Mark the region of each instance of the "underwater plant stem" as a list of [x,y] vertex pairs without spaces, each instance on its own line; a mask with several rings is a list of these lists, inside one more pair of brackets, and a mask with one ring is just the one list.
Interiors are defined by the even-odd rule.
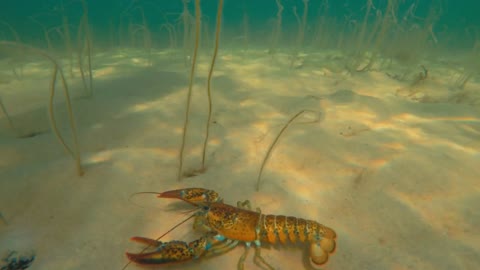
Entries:
[[168,33],[169,39],[169,45],[170,49],[174,49],[178,46],[176,46],[177,40],[176,30],[174,26],[171,24],[167,22],[168,23],[165,23],[160,26],[160,30],[162,30],[164,27]]
[[464,90],[467,83],[473,76],[473,74],[474,73],[470,72],[466,74],[462,74],[458,80],[457,78],[457,87],[462,90]]
[[209,136],[210,126],[212,115],[212,111],[213,103],[212,105],[211,85],[211,81],[218,51],[220,34],[223,5],[223,0],[219,0],[218,6],[217,17],[214,50],[210,67],[208,75],[207,85],[208,103],[208,115],[206,125],[206,133],[204,142],[203,146],[202,161],[202,170],[205,170],[205,164],[206,150],[208,142]]
[[271,46],[269,51],[272,56],[275,54],[279,40],[281,35],[282,19],[282,13],[284,9],[283,5],[281,4],[280,0],[276,0],[277,9],[278,9],[276,16],[276,25],[275,25],[272,37]]
[[373,6],[373,0],[367,0],[366,10],[365,13],[364,18],[361,25],[360,31],[357,37],[355,49],[358,51],[354,52],[358,55],[357,56],[365,49],[365,37],[368,24],[368,20],[370,15],[371,10]]
[[387,6],[384,13],[383,17],[381,21],[381,25],[377,34],[377,35],[374,47],[378,51],[385,42],[385,36],[387,33],[391,25],[390,20],[388,14],[394,15],[396,0],[388,0]]
[[302,19],[299,18],[296,8],[296,6],[293,7],[293,12],[296,19],[297,20],[298,28],[297,38],[293,53],[291,59],[290,68],[293,68],[295,62],[298,58],[299,51],[300,51],[303,45],[307,19],[308,9],[308,0],[303,0],[304,6],[303,12]]
[[90,90],[88,88],[86,80],[83,62],[82,50],[83,45],[82,44],[82,33],[84,26],[84,16],[82,16],[77,35],[77,40],[78,44],[77,45],[78,49],[77,54],[77,58],[78,66],[80,73],[84,89],[86,95],[89,97],[91,94]]
[[[274,148],[277,143],[282,135],[286,130],[298,117],[304,113],[310,111],[308,110],[301,110],[291,118],[290,119],[283,127],[277,135],[272,143],[269,147],[262,162],[259,173],[257,178],[256,191],[259,191],[261,179],[265,165],[269,159]],[[307,122],[309,123],[313,123],[318,121],[318,119],[313,120],[315,121]]]
[[[0,41],[0,46],[5,46],[22,49],[44,57],[52,63],[54,68],[50,85],[50,96],[48,108],[49,108],[49,116],[51,124],[52,129],[57,138],[62,145],[68,153],[72,155],[72,156],[76,162],[77,174],[80,176],[84,174],[81,164],[81,158],[78,141],[76,127],[71,103],[70,98],[68,86],[61,68],[57,62],[54,58],[44,51],[34,47],[20,43],[14,42],[4,41]],[[60,133],[57,127],[54,115],[53,106],[53,100],[55,92],[55,86],[57,78],[57,74],[60,74],[60,77],[62,84],[64,92],[66,105],[68,113],[72,135],[74,147],[73,151],[68,147]]]
[[183,23],[183,31],[184,29],[183,38],[183,46],[184,56],[185,66],[187,66],[188,60],[188,56],[187,54],[188,50],[188,46],[189,20],[190,15],[188,11],[188,0],[182,0],[183,6],[183,11],[181,17],[182,15]]
[[8,222],[1,212],[0,213],[0,219],[4,224],[8,226],[10,224]]
[[91,58],[92,45],[90,29],[89,24],[88,7],[86,1],[82,0],[82,6],[84,14],[84,24],[85,34],[86,44],[87,56],[89,75],[89,81],[90,95],[93,95],[93,83],[92,62],[92,56]]
[[181,181],[182,177],[183,165],[183,159],[185,147],[186,140],[186,136],[188,129],[189,117],[191,100],[193,84],[194,77],[198,50],[199,41],[200,37],[200,0],[195,0],[195,17],[196,21],[195,26],[195,45],[193,55],[192,63],[190,73],[190,79],[189,86],[187,94],[186,108],[185,113],[185,117],[183,129],[182,139],[179,156],[179,164],[177,176],[177,180]]
[[298,45],[299,47],[303,46],[303,44],[305,36],[305,31],[307,22],[308,10],[308,1],[310,0],[303,0],[304,7],[302,19],[302,24],[301,31],[299,36],[300,36],[298,41],[299,45]]
[[44,35],[44,36],[47,46],[48,51],[51,52],[52,50],[52,42],[49,35],[49,32],[45,25],[44,25],[37,20],[33,17],[30,17],[31,20],[36,23],[42,28]]
[[[76,162],[77,174],[81,177],[84,173],[81,164],[81,160],[78,141],[76,127],[72,108],[71,101],[66,80],[62,70],[59,65],[55,65],[51,83],[50,97],[49,112],[52,125],[52,129],[53,127],[57,136],[57,137],[72,156]],[[59,73],[62,84],[64,92],[70,125],[72,132],[74,147],[73,151],[68,147],[60,135],[60,133],[56,125],[56,122],[54,118],[53,105],[55,91],[56,79],[57,74]]]
[[16,42],[21,42],[20,39],[18,32],[8,23],[3,21],[0,21],[0,24],[2,24],[6,26],[12,34],[14,37]]
[[152,45],[151,32],[148,25],[145,14],[144,9],[141,7],[137,7],[139,10],[141,14],[142,20],[142,27],[141,25],[143,39],[144,47],[145,50],[147,54],[147,59],[149,67],[150,66],[152,66]]
[[74,77],[73,72],[73,49],[70,32],[69,25],[69,23],[67,15],[65,14],[65,10],[63,0],[62,0],[60,4],[60,8],[62,17],[63,28],[64,36],[64,40],[70,65],[70,69],[69,69],[71,78],[72,77]]
[[0,108],[6,117],[10,128],[16,133],[17,133],[17,132],[14,126],[13,122],[10,117],[1,99],[0,100]]
[[53,108],[55,92],[54,91],[57,79],[58,72],[58,68],[55,64],[54,67],[52,74],[52,77],[50,83],[50,89],[49,104],[48,108],[50,123],[53,131],[57,138],[60,142],[64,148],[70,155],[75,156],[73,151],[68,146],[63,139],[57,126]]
[[[93,94],[93,80],[91,54],[91,38],[89,26],[88,12],[88,8],[85,0],[81,1],[83,12],[83,14],[81,18],[79,27],[77,35],[78,59],[79,70],[80,70],[82,80],[87,97],[91,97]],[[84,45],[86,50],[89,80],[89,84],[87,86],[83,64],[82,55],[83,50],[82,41],[84,41]]]

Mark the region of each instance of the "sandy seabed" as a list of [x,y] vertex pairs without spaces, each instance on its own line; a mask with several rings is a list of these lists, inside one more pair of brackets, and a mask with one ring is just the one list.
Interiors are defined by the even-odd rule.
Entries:
[[[94,55],[94,97],[85,99],[77,69],[73,80],[65,69],[71,88],[85,175],[77,177],[73,161],[58,143],[50,130],[46,109],[51,71],[48,63],[40,61],[25,62],[21,79],[13,76],[7,60],[0,63],[0,97],[11,116],[16,130],[11,130],[4,115],[0,114],[0,215],[0,251],[34,252],[37,256],[30,269],[122,269],[126,262],[125,251],[138,251],[140,247],[128,240],[132,236],[157,237],[188,216],[172,200],[158,199],[153,195],[130,196],[139,191],[163,191],[187,187],[201,187],[216,190],[229,204],[248,199],[264,213],[289,215],[315,220],[334,229],[338,235],[336,252],[322,269],[480,269],[480,106],[480,81],[475,77],[460,91],[451,84],[459,74],[448,67],[448,59],[422,63],[428,70],[428,78],[413,86],[402,68],[376,68],[368,72],[347,72],[341,60],[346,57],[335,51],[304,55],[291,69],[288,55],[277,54],[274,58],[262,51],[239,52],[224,50],[219,56],[212,84],[214,111],[205,173],[177,182],[176,177],[188,79],[181,51],[154,51],[152,65],[147,64],[143,51],[119,50]],[[197,68],[186,149],[185,170],[199,168],[207,113],[206,84],[210,55],[201,55]],[[302,245],[262,247],[263,257],[277,269],[302,269]],[[244,248],[240,246],[224,255],[173,266],[164,269],[235,269]],[[300,110],[308,110],[287,129],[274,149],[265,169],[259,191],[255,190],[257,175],[267,149],[286,122]],[[58,91],[55,111],[62,132],[71,144],[67,115],[62,94]],[[188,223],[168,234],[163,240],[191,240],[197,237]],[[260,269],[252,260],[252,251],[244,269]],[[410,69],[413,75],[423,70],[417,66]],[[141,269],[130,264],[127,269]]]

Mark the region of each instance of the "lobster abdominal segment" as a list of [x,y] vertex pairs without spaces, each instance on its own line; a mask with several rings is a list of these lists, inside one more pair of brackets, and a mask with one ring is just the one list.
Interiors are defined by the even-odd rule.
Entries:
[[317,222],[289,216],[277,215],[265,215],[246,209],[242,209],[223,203],[212,203],[206,215],[207,222],[209,227],[228,238],[246,242],[251,242],[257,240],[274,244],[279,240],[282,244],[286,243],[288,238],[293,244],[298,241],[305,242],[305,241],[312,242],[319,241],[325,237],[333,240],[336,236],[333,230]]

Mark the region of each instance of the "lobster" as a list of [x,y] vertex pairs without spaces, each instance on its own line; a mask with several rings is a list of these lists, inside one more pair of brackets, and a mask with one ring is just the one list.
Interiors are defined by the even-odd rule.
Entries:
[[159,193],[156,197],[180,199],[199,208],[195,214],[194,229],[202,231],[204,235],[198,239],[188,243],[176,240],[167,242],[141,237],[132,237],[131,240],[147,245],[152,250],[148,252],[132,253],[127,252],[126,255],[129,260],[140,265],[161,265],[184,262],[213,255],[224,253],[234,248],[240,243],[245,243],[245,251],[238,261],[238,269],[242,269],[250,247],[253,242],[255,249],[254,263],[264,265],[270,269],[274,269],[269,263],[264,260],[260,253],[261,242],[275,244],[278,239],[281,244],[286,244],[288,240],[293,243],[298,241],[310,243],[310,261],[315,265],[323,265],[328,261],[329,255],[334,252],[336,245],[336,234],[334,230],[315,221],[283,215],[263,215],[258,207],[256,211],[252,211],[250,201],[238,202],[237,207],[223,203],[217,192],[201,188],[187,188]]

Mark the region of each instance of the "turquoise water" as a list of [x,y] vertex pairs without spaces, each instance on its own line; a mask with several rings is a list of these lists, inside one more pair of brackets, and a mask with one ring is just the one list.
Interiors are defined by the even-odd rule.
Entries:
[[[142,269],[141,265],[129,264],[125,252],[141,252],[142,245],[128,241],[133,235],[155,239],[186,218],[187,205],[136,192],[159,192],[190,187],[200,187],[217,191],[227,205],[250,200],[253,209],[260,208],[262,214],[286,215],[317,221],[337,232],[334,241],[331,233],[314,252],[331,251],[336,240],[336,249],[322,267],[310,263],[309,243],[262,243],[261,250],[267,264],[276,269],[480,269],[480,217],[477,209],[480,202],[480,73],[480,2],[472,1],[368,0],[364,1],[290,0],[226,0],[219,11],[219,0],[98,1],[91,0],[3,1],[0,9],[0,269]],[[158,267],[162,269],[235,269],[244,249],[245,234],[239,234],[239,246],[211,258]],[[190,221],[165,236],[161,241],[194,241],[207,233],[193,229]],[[265,269],[254,263],[252,250],[245,261],[245,269]],[[286,230],[280,222],[271,228],[277,241]]]
[[[436,48],[451,48],[472,49],[478,34],[478,27],[480,20],[477,15],[478,5],[475,1],[463,1],[459,3],[455,1],[391,1],[390,10],[386,10],[389,1],[373,1],[367,20],[368,25],[367,29],[370,33],[377,16],[387,15],[390,23],[386,30],[389,35],[396,36],[399,31],[408,32],[415,28],[421,29],[432,27],[432,34],[419,42],[432,43],[434,34],[438,42],[429,45]],[[100,46],[124,46],[133,45],[126,42],[129,23],[140,25],[144,23],[141,13],[145,14],[145,22],[153,35],[153,42],[157,48],[167,45],[167,32],[159,30],[162,24],[169,23],[178,27],[179,43],[181,45],[181,22],[179,16],[183,9],[182,1],[87,1],[90,26],[96,43]],[[41,47],[45,47],[45,38],[43,34],[42,24],[48,31],[59,50],[62,46],[61,32],[52,29],[62,26],[62,16],[66,17],[72,32],[72,40],[75,40],[79,22],[83,13],[81,1],[22,1],[18,2],[6,1],[2,6],[0,17],[3,23],[7,23],[12,26],[24,42]],[[313,0],[308,2],[308,12],[306,20],[304,46],[316,48],[320,45],[327,45],[319,41],[319,28],[323,28],[330,35],[328,45],[336,46],[341,33],[345,33],[347,39],[357,35],[365,18],[369,1],[333,1]],[[261,46],[266,46],[275,26],[278,7],[275,1],[225,1],[223,13],[223,37],[226,41],[243,36],[248,27],[249,42]],[[280,47],[291,46],[297,35],[299,25],[293,11],[294,7],[301,20],[304,13],[304,1],[279,1],[283,7],[281,27],[283,34],[279,39]],[[202,13],[205,19],[203,22],[211,34],[215,25],[216,1],[201,1]],[[0,32],[2,39],[14,39],[10,28],[3,24]],[[187,1],[189,12],[193,14],[193,1]],[[344,45],[350,49],[354,44]]]

